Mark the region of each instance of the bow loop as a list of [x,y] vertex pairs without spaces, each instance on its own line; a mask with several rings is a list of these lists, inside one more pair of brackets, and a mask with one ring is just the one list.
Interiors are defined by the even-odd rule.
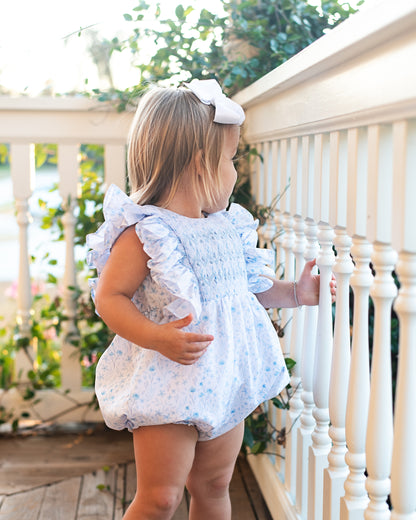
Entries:
[[220,86],[217,81],[213,79],[203,80],[194,79],[189,83],[184,83],[184,85],[194,93],[199,99],[203,103],[207,105],[211,105],[215,107],[215,113],[214,122],[222,124],[234,124],[241,125],[245,119],[245,115],[242,107],[225,95],[222,91]]

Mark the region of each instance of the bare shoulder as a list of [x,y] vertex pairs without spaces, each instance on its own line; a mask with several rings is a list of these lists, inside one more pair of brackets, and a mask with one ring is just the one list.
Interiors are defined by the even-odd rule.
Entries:
[[145,252],[143,246],[136,233],[133,225],[124,231],[118,238],[112,247],[110,255],[100,277],[98,288],[102,291],[107,290],[113,292],[121,292],[131,297],[147,275],[149,271],[147,264],[149,257]]
[[145,256],[148,260],[149,258],[144,251],[143,245],[140,241],[135,229],[134,225],[125,229],[117,239],[112,247],[111,252],[116,251],[126,251],[132,254],[136,253]]

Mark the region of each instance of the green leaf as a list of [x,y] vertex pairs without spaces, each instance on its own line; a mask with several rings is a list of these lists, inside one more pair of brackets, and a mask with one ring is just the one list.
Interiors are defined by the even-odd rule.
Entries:
[[181,20],[184,18],[185,11],[184,10],[183,6],[180,4],[176,7],[175,12],[175,13],[178,19]]
[[124,19],[127,21],[132,21],[133,19],[133,18],[130,14],[126,13],[127,14],[123,14]]
[[47,279],[47,283],[56,284],[57,284],[57,278],[53,275],[50,273],[48,273]]

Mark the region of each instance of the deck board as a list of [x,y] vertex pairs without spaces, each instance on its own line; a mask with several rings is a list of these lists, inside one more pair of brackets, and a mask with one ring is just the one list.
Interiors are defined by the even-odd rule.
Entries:
[[75,477],[46,487],[46,491],[39,515],[39,518],[48,518],[48,520],[61,520],[65,519],[70,520],[75,520],[78,499],[82,477]]
[[[0,485],[0,520],[103,520],[120,520],[135,494],[136,488],[136,474],[131,439],[129,435],[113,437],[113,433],[99,432],[90,436],[43,437],[22,439],[0,439],[1,462]],[[230,493],[233,511],[232,520],[271,520],[258,486],[246,460],[241,456],[238,460],[230,488]],[[189,496],[186,491],[180,506],[172,520],[187,520]],[[113,439],[117,440],[114,453],[114,449]],[[20,447],[21,451],[12,451]]]

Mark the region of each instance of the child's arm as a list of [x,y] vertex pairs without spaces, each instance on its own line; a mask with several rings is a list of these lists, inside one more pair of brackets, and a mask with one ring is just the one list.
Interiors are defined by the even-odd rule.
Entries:
[[[289,281],[277,280],[273,280],[273,285],[269,290],[259,293],[256,295],[261,304],[266,308],[287,308],[296,307],[298,302],[299,305],[317,305],[319,302],[319,290],[320,286],[319,275],[313,275],[312,270],[316,261],[313,260],[306,263],[303,271],[296,285],[297,304],[295,300],[294,283]],[[334,302],[336,291],[336,282],[333,276],[330,285],[331,293]]]
[[97,311],[112,331],[133,343],[149,349],[155,350],[172,360],[185,365],[192,364],[200,358],[212,340],[214,336],[185,332],[182,329],[191,323],[193,316],[189,315],[182,319],[165,324],[159,325],[146,318],[130,300],[149,272],[147,265],[149,258],[146,254],[133,226],[124,231],[114,245],[111,251],[110,256],[100,276],[95,295],[95,300]]

